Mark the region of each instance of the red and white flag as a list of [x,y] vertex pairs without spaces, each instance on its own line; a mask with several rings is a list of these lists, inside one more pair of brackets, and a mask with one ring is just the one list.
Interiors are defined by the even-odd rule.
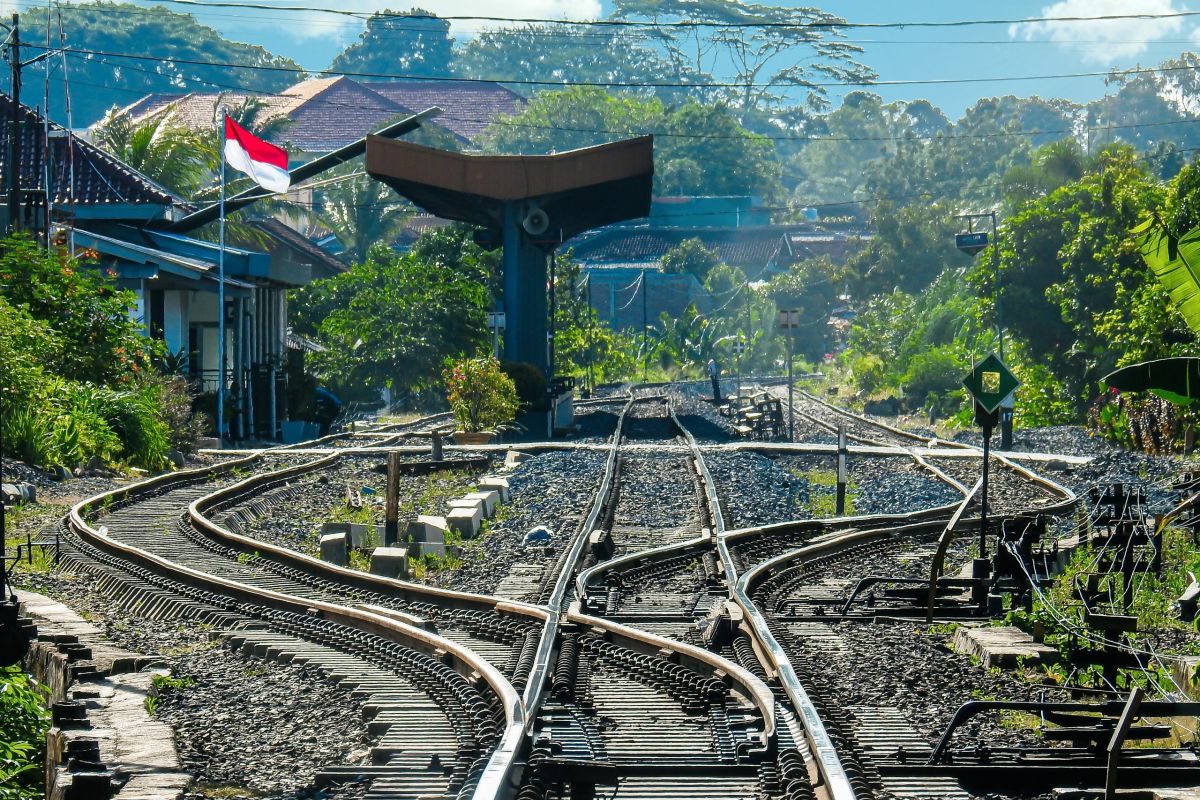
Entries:
[[230,166],[252,178],[258,185],[272,192],[279,193],[286,192],[290,186],[290,177],[288,173],[288,158],[285,150],[258,138],[226,116],[225,121],[225,133],[224,156]]

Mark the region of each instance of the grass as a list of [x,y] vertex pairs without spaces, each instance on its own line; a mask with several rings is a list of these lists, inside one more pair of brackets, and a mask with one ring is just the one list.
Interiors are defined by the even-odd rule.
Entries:
[[45,573],[54,568],[52,547],[33,547],[31,551],[26,551],[25,546],[29,540],[36,542],[43,538],[53,540],[52,532],[45,529],[66,511],[59,506],[37,503],[6,509],[6,529],[4,543],[4,554],[10,557],[16,554],[17,548],[21,548],[21,560],[16,564],[14,573]]
[[[837,516],[836,507],[836,498],[837,476],[836,470],[824,470],[820,469],[802,470],[793,468],[789,470],[794,476],[807,482],[810,488],[809,497],[809,512],[813,518],[825,518]],[[846,494],[844,515],[853,515],[855,510],[854,498],[857,492],[856,482],[848,481],[846,487]]]

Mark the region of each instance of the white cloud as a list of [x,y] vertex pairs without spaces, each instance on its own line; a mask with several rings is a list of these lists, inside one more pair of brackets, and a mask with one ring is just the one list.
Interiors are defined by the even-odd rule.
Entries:
[[[1009,26],[1010,37],[1028,40],[1048,40],[1079,54],[1083,61],[1106,66],[1114,65],[1119,60],[1137,57],[1148,49],[1150,43],[1180,32],[1184,22],[1183,18],[1169,17],[1157,19],[1131,19],[1027,22]],[[1042,9],[1041,17],[1098,17],[1136,13],[1141,14],[1168,14],[1183,11],[1173,0],[1137,0],[1136,4],[1125,0],[1063,0]]]

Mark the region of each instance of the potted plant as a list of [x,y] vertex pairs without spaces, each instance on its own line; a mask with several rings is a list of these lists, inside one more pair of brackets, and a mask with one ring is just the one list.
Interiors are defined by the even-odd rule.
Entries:
[[490,441],[497,427],[511,423],[515,418],[520,405],[513,380],[502,371],[496,358],[489,356],[462,360],[451,365],[443,372],[448,402],[458,428],[453,434],[456,444],[481,444]]

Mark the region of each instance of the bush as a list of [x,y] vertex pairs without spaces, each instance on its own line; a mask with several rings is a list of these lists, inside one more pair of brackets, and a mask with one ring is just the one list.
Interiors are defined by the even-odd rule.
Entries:
[[513,380],[501,370],[498,360],[490,357],[467,359],[456,363],[445,369],[443,373],[449,406],[457,424],[464,430],[473,432],[492,429],[513,421],[520,405]]
[[46,706],[47,691],[16,667],[0,668],[0,800],[32,800],[43,796],[43,782],[42,765],[45,759],[45,737],[50,725],[50,714]]
[[909,362],[908,370],[904,378],[905,391],[911,403],[919,406],[940,405],[952,394],[961,395],[961,379],[969,370],[948,347],[938,347],[916,354]]
[[868,394],[872,394],[885,386],[885,366],[881,358],[873,354],[865,354],[854,358],[849,365],[856,384],[860,390]]

